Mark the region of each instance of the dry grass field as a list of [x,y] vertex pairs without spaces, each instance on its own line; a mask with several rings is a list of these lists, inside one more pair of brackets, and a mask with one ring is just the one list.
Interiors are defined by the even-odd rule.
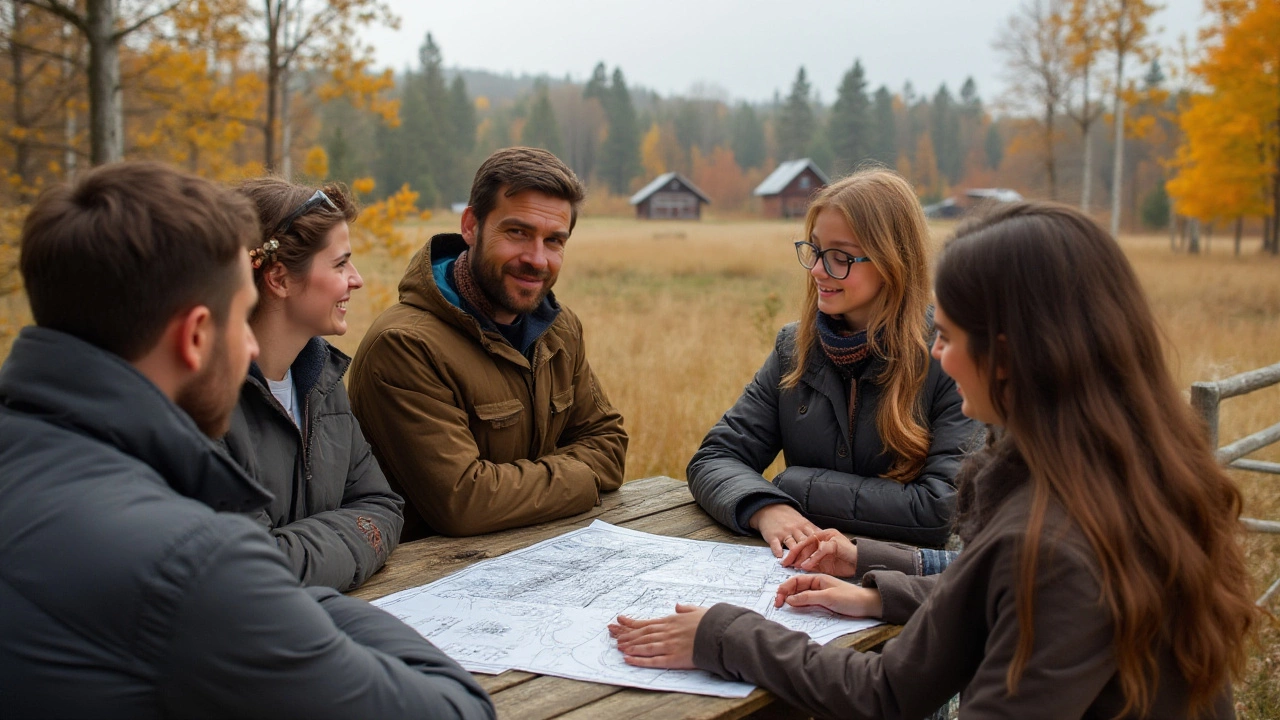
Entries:
[[[795,260],[791,243],[799,237],[799,223],[759,221],[643,222],[619,218],[583,218],[569,244],[556,295],[584,321],[591,362],[612,400],[623,411],[631,438],[627,479],[663,474],[683,478],[685,464],[707,430],[735,399],[766,357],[778,327],[795,319],[806,276]],[[1209,255],[1189,256],[1170,252],[1167,236],[1127,237],[1122,242],[1147,291],[1168,340],[1168,357],[1182,386],[1280,362],[1280,260],[1259,255],[1256,241],[1237,259],[1226,241],[1216,243]],[[334,342],[352,354],[375,314],[395,300],[397,282],[407,259],[376,252],[355,259],[368,285],[352,299],[349,334]],[[1238,693],[1240,717],[1280,717],[1280,632],[1269,622]],[[1224,443],[1280,421],[1280,386],[1224,402],[1220,435]],[[1280,476],[1235,472],[1246,496],[1246,515],[1280,520]],[[1259,593],[1280,574],[1280,535],[1252,535],[1246,542]],[[444,212],[429,222],[405,229],[424,240],[433,232],[456,231],[458,217]],[[1280,447],[1271,447],[1253,457],[1280,461]],[[939,245],[952,228],[940,224],[933,229]],[[8,350],[4,328],[0,328],[0,357]]]

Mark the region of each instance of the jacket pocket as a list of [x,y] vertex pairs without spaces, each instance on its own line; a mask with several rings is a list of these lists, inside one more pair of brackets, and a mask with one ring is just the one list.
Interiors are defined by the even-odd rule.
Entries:
[[551,397],[551,409],[553,414],[560,414],[571,408],[574,402],[574,393],[573,388],[570,388]]
[[475,405],[474,410],[477,418],[483,421],[489,422],[494,429],[501,429],[515,424],[524,408],[523,403],[516,399],[499,402]]

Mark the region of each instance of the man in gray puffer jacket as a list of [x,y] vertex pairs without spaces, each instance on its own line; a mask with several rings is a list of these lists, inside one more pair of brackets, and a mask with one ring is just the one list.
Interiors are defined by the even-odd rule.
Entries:
[[22,229],[21,266],[37,326],[23,329],[0,373],[0,707],[6,717],[372,717],[493,718],[493,704],[469,674],[411,629],[386,613],[329,589],[302,589],[268,533],[241,513],[258,511],[270,497],[208,439],[224,432],[256,343],[246,321],[256,297],[243,240],[257,230],[248,201],[197,178],[152,163],[123,163],[94,170],[71,188],[59,187],[40,197]]

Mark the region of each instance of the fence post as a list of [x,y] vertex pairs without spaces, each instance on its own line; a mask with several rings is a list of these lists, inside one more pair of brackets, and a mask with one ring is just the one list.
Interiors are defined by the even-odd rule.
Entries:
[[1190,401],[1193,408],[1200,417],[1204,420],[1211,449],[1216,452],[1219,444],[1219,409],[1220,397],[1217,383],[1211,382],[1196,382],[1191,385]]

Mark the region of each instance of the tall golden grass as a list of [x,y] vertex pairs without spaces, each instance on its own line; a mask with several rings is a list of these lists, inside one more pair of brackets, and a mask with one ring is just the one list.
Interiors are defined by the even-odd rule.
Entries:
[[[583,217],[567,247],[567,258],[555,292],[583,321],[590,360],[612,400],[622,410],[631,441],[627,464],[628,479],[660,474],[682,478],[687,461],[710,426],[732,404],[768,354],[778,328],[795,319],[806,276],[796,263],[791,243],[799,237],[800,223],[775,221],[651,222],[618,218]],[[1195,256],[1171,253],[1167,237],[1136,236],[1121,241],[1144,286],[1167,339],[1167,356],[1182,386],[1280,362],[1280,260],[1260,255],[1257,242],[1247,243],[1241,257],[1232,257],[1228,243],[1216,243],[1212,253]],[[352,297],[348,334],[333,341],[351,354],[376,314],[393,302],[406,259],[375,251],[356,260],[367,286]],[[1242,717],[1280,716],[1280,633],[1269,624],[1239,692]],[[1280,421],[1280,386],[1224,402],[1221,414],[1221,438],[1225,443]],[[1244,492],[1248,516],[1280,520],[1280,477],[1233,471]],[[1280,537],[1256,534],[1245,540],[1259,592],[1280,574]],[[428,222],[406,227],[421,242],[435,232],[456,232],[458,217],[445,213]],[[11,303],[0,303],[0,357],[7,352],[7,336],[24,314]],[[1280,462],[1280,447],[1272,446],[1253,457]],[[939,247],[952,228],[934,225],[935,244]]]

